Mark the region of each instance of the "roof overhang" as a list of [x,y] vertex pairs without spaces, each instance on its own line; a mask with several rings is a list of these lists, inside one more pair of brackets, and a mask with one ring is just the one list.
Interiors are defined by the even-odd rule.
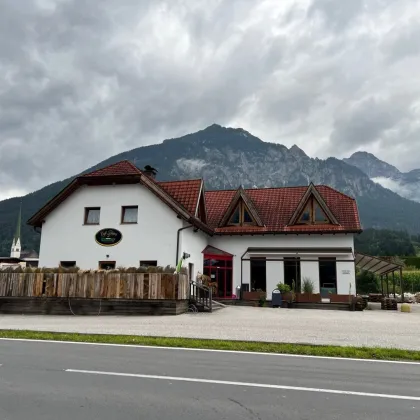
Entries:
[[165,191],[153,180],[139,171],[139,175],[124,175],[102,176],[81,176],[75,179],[45,205],[34,215],[29,219],[27,223],[35,227],[41,227],[45,217],[57,207],[72,194],[82,186],[124,184],[141,184],[147,188],[173,210],[181,218],[209,235],[213,235],[213,230],[197,218],[193,216],[171,196]]
[[381,275],[385,275],[402,269],[403,265],[395,262],[389,261],[384,257],[380,258],[380,257],[371,256],[361,253],[355,253],[355,263],[357,268],[363,271],[367,271],[373,274]]
[[286,247],[249,247],[246,252],[249,254],[257,255],[255,254],[263,255],[275,254],[290,255],[300,255],[304,254],[309,255],[338,255],[349,254],[353,255],[352,247]]

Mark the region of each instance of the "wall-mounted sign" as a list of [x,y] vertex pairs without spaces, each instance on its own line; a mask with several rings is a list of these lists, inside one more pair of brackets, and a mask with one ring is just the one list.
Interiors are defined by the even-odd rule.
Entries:
[[344,275],[349,274],[350,274],[350,270],[342,270],[342,274],[346,274]]
[[112,246],[116,245],[122,240],[122,236],[121,232],[115,229],[109,228],[105,229],[103,229],[97,232],[95,236],[95,239],[98,244],[104,246]]

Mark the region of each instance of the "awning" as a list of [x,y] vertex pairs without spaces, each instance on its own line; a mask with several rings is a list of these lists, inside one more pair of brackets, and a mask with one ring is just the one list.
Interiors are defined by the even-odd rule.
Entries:
[[381,257],[370,256],[365,254],[359,253],[355,253],[355,263],[357,268],[363,271],[367,271],[379,275],[383,275],[397,271],[399,271],[403,266],[403,265],[389,260],[385,257],[379,258]]

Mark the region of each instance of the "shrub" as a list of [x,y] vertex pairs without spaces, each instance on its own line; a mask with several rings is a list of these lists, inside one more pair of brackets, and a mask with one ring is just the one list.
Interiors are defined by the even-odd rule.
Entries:
[[415,269],[420,269],[420,257],[416,257],[412,256],[414,257],[408,257],[404,259],[404,262],[406,266],[413,266],[417,268]]
[[277,289],[283,294],[290,292],[291,290],[290,286],[286,284],[282,283],[278,283],[277,285]]
[[303,277],[302,282],[302,291],[303,293],[312,294],[314,293],[314,283],[311,279],[307,277]]

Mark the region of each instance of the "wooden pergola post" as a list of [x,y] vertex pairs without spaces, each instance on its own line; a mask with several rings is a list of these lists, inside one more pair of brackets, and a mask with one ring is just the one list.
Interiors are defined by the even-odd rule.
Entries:
[[381,286],[381,290],[382,296],[384,296],[384,292],[383,281],[383,275],[380,275]]
[[403,284],[402,271],[402,267],[400,267],[400,280],[401,296],[401,300],[403,304],[404,302],[404,295]]
[[395,300],[396,297],[396,293],[395,278],[395,271],[392,272],[393,286],[393,294]]
[[389,285],[388,276],[388,272],[386,275],[386,283],[387,297],[389,297]]

